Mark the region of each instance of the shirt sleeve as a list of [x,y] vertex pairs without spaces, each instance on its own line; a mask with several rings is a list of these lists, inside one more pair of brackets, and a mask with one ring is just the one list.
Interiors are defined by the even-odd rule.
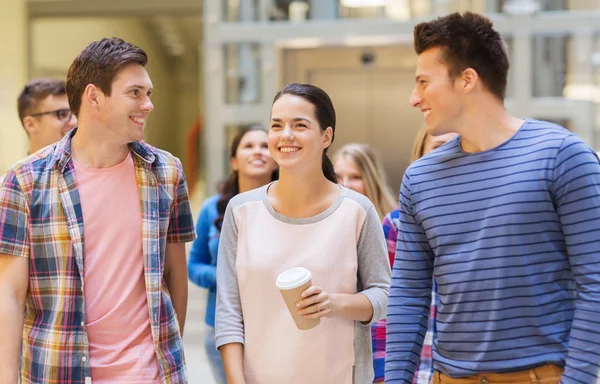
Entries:
[[204,288],[211,289],[216,287],[216,266],[212,264],[211,256],[209,248],[209,231],[214,222],[215,218],[211,213],[218,200],[210,199],[203,206],[199,214],[196,226],[196,234],[197,236],[192,245],[188,262],[188,275],[190,280],[197,285]]
[[374,208],[372,206],[368,211],[359,238],[357,247],[358,251],[358,274],[359,286],[362,290],[361,293],[365,295],[370,301],[373,307],[373,316],[369,324],[385,317],[387,308],[387,300],[389,292],[390,278],[391,273],[389,262],[387,256],[387,250],[380,220]]
[[218,253],[219,255],[219,261],[217,264],[217,296],[215,326],[215,341],[217,349],[223,345],[233,343],[240,343],[244,344],[244,323],[236,269],[238,231],[230,203],[226,210],[222,227]]
[[17,178],[13,171],[9,171],[0,184],[0,254],[12,255],[22,257],[30,257],[30,242],[29,219],[30,215],[28,203]]
[[398,232],[394,222],[394,217],[398,217],[399,211],[395,210],[386,215],[382,223],[384,233],[387,243],[388,255],[391,267],[393,264],[395,256],[397,241],[397,236]]
[[189,198],[187,186],[181,163],[177,160],[178,181],[176,189],[176,193],[171,210],[169,221],[169,228],[167,234],[167,242],[174,243],[182,243],[191,241],[195,239],[195,232],[191,210],[189,202]]
[[427,329],[431,298],[433,267],[433,254],[426,236],[422,228],[415,219],[411,198],[409,174],[407,170],[404,176],[401,187],[400,196],[398,240],[393,270],[388,307],[386,346],[385,383],[412,383],[414,374],[418,364],[423,342]]
[[565,241],[569,261],[576,284],[576,294],[575,309],[568,346],[568,353],[565,369],[561,383],[568,384],[600,382],[600,320],[599,315],[600,309],[600,165],[597,155],[574,134],[564,140],[558,152],[554,172],[553,190],[554,198]]

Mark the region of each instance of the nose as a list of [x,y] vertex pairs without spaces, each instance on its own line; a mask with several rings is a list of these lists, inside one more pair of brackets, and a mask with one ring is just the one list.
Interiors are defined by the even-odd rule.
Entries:
[[409,104],[413,107],[419,107],[420,103],[421,103],[422,99],[418,92],[416,87],[415,87],[412,92],[409,99]]
[[286,125],[282,133],[282,139],[284,140],[291,141],[293,140],[293,136],[292,129],[290,125]]
[[152,101],[148,98],[146,98],[146,99],[141,106],[141,110],[142,110],[147,113],[151,112],[154,108]]
[[70,118],[66,122],[66,126],[70,129],[74,128],[77,124],[77,116],[76,118],[75,114],[72,114]]
[[340,180],[339,184],[340,184],[345,187],[348,187],[348,181],[349,181],[347,177],[344,177],[340,178]]

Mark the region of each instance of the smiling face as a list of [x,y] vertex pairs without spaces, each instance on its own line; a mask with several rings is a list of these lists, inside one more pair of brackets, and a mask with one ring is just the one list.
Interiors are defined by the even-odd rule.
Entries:
[[461,90],[458,82],[451,79],[448,72],[448,68],[442,61],[442,53],[440,48],[431,48],[419,55],[416,74],[416,85],[410,97],[410,104],[414,107],[419,108],[424,115],[428,133],[435,136],[451,132],[457,132],[464,105],[464,94]]
[[342,155],[337,157],[334,167],[338,181],[338,183],[361,194],[366,195],[366,189],[362,174],[359,168],[351,158]]
[[54,113],[48,113],[36,116],[27,116],[23,122],[24,126],[28,133],[30,138],[32,152],[58,141],[77,124],[77,120],[75,116],[71,114],[66,94],[64,95],[49,95],[38,103],[34,114],[55,111],[59,111]]
[[138,64],[129,64],[118,73],[112,84],[110,96],[106,96],[98,90],[98,104],[99,118],[102,122],[105,129],[104,134],[109,135],[121,144],[126,144],[143,139],[145,123],[147,117],[154,107],[150,99],[152,88],[152,83],[145,68]]
[[270,176],[277,166],[270,153],[268,148],[267,137],[267,132],[260,130],[253,130],[244,134],[236,150],[235,156],[231,158],[232,169],[238,172],[239,177],[259,177]]
[[285,94],[272,104],[271,123],[268,138],[269,149],[274,159],[279,165],[281,170],[297,170],[301,168],[311,168],[318,169],[321,173],[323,150],[330,145],[333,131],[331,127],[322,130],[315,114],[315,106],[301,97],[289,94]]

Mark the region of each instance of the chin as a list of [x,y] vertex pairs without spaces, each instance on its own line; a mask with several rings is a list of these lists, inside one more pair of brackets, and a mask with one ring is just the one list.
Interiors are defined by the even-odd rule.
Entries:
[[438,125],[427,125],[427,133],[432,136],[439,136],[455,132],[446,128],[449,128],[447,127],[441,127]]

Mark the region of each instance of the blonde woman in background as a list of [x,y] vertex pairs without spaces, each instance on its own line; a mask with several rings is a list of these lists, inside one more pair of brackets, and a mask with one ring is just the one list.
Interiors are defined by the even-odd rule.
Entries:
[[[372,148],[366,144],[353,143],[343,146],[334,156],[334,166],[338,183],[366,196],[373,204],[381,220],[383,220],[386,214],[391,211],[397,211],[398,205],[389,187],[382,163]],[[385,350],[386,334],[385,320],[381,320],[371,326],[373,358],[373,365],[375,377],[375,382],[383,382],[384,378]],[[391,266],[396,252],[390,252],[390,245],[388,241],[388,255]]]
[[334,155],[334,166],[338,183],[366,196],[373,204],[381,220],[385,217],[386,213],[390,212],[398,207],[397,200],[393,195],[387,183],[387,178],[382,164],[378,157],[371,147],[366,144],[352,143],[344,146]]
[[[433,283],[432,298],[428,323],[428,329],[424,341],[419,363],[413,379],[413,384],[429,384],[433,376],[432,343],[436,332],[435,323],[437,311],[436,292],[437,294],[437,285],[434,279]],[[457,137],[457,134],[451,133],[438,136],[432,136],[426,133],[426,126],[423,126],[417,133],[413,147],[411,158],[411,163],[431,152]],[[383,383],[384,377],[385,348],[386,338],[386,320],[379,320],[372,328],[373,348],[376,383]],[[397,240],[397,235],[399,228],[399,210],[396,209],[387,214],[383,221],[383,229],[387,240],[390,262],[392,266],[395,256]]]

